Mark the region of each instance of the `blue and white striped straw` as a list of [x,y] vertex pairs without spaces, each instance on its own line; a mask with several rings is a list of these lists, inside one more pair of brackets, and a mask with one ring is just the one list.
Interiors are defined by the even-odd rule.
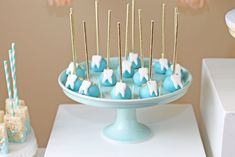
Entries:
[[16,70],[15,55],[15,51],[13,46],[11,51],[10,49],[9,52],[9,57],[11,70],[13,85],[14,97],[15,103],[18,107],[19,106],[18,91],[17,92],[16,79]]
[[11,85],[9,76],[8,69],[7,61],[5,59],[4,64],[4,65],[6,80],[7,88],[8,92],[8,96],[11,108],[12,108],[12,113],[14,116],[14,109],[12,101],[12,96]]

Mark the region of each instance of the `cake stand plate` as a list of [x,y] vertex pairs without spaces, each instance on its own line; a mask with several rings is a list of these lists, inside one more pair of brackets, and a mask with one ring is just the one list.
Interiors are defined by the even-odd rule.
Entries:
[[32,129],[31,135],[28,137],[26,142],[21,144],[13,143],[9,143],[9,153],[4,155],[2,154],[0,154],[0,157],[32,157],[36,154],[38,146],[37,148],[37,141],[34,134],[33,130]]
[[[116,121],[115,119],[114,123],[107,126],[103,129],[104,136],[110,139],[121,142],[128,143],[134,143],[143,141],[151,137],[151,132],[149,128],[143,124],[138,121],[136,115],[136,109],[141,108],[149,107],[158,105],[167,104],[180,98],[185,95],[192,82],[192,77],[190,73],[187,69],[183,68],[186,74],[187,74],[183,81],[183,88],[172,93],[168,93],[162,90],[161,91],[162,95],[157,97],[142,99],[138,98],[138,94],[139,88],[131,84],[131,80],[123,80],[131,87],[133,94],[134,99],[128,100],[118,100],[110,98],[110,92],[113,87],[104,87],[104,90],[100,90],[103,93],[101,98],[89,97],[70,90],[66,88],[64,84],[67,77],[65,71],[60,74],[58,80],[59,84],[63,91],[66,96],[75,101],[83,104],[93,106],[93,107],[112,108],[117,110]],[[112,69],[117,69],[118,65],[118,58],[111,58],[110,65]],[[159,82],[163,80],[165,76],[159,75],[153,75],[153,78]],[[99,85],[97,75],[91,75],[94,77],[90,78]],[[145,66],[148,67],[148,60],[145,59]],[[81,63],[82,66],[85,63]]]

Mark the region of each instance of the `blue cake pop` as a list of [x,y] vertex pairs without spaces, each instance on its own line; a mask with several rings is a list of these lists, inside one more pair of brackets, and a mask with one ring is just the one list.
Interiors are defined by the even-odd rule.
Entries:
[[140,58],[137,53],[131,52],[130,52],[128,57],[128,61],[131,62],[133,68],[136,69],[140,68],[141,66],[141,62]]
[[155,97],[159,95],[158,93],[159,93],[158,91],[157,82],[153,80],[152,79],[152,56],[153,40],[153,32],[154,26],[154,22],[152,19],[151,24],[151,28],[150,45],[150,54],[149,69],[149,73],[150,79],[145,86],[143,86],[140,90],[140,98],[146,98]]
[[132,78],[134,74],[134,70],[131,63],[127,60],[123,60],[125,61],[122,61],[122,74],[124,78]]
[[[175,74],[176,74],[180,75],[182,80],[187,76],[187,72],[183,70],[183,69],[180,64],[176,64],[175,67]],[[166,72],[166,76],[171,76],[173,73],[173,64]]]
[[89,58],[87,42],[86,25],[85,21],[83,21],[83,25],[84,41],[85,50],[86,60],[86,65],[87,69],[86,67],[87,73],[87,80],[84,80],[82,83],[80,88],[79,89],[78,93],[82,94],[83,95],[94,97],[99,97],[100,95],[100,91],[97,85],[91,82],[90,81],[90,75],[89,62],[88,58]]
[[[80,77],[84,79],[86,77],[86,73],[84,69],[79,65],[76,63],[76,74],[79,78]],[[74,63],[72,62],[71,61],[67,69],[66,70],[66,74],[68,75],[72,73],[74,67]]]
[[134,75],[133,79],[134,83],[138,86],[140,86],[146,83],[148,79],[148,69],[146,68],[139,68],[138,70]]
[[170,66],[170,65],[169,61],[165,58],[161,58],[155,62],[153,68],[154,68],[154,72],[158,74],[165,74],[169,68]]
[[65,86],[69,89],[76,92],[78,91],[82,83],[83,79],[78,77],[77,76],[73,74],[69,74],[66,81]]
[[99,97],[100,95],[100,91],[97,85],[93,83],[92,83],[88,80],[84,80],[82,83],[80,88],[78,92],[80,94],[93,97]]
[[112,98],[115,99],[131,99],[132,97],[131,89],[128,87],[126,83],[122,82],[117,82],[115,87],[113,89],[111,93]]
[[183,88],[182,79],[181,81],[181,76],[177,74],[173,74],[171,75],[166,77],[163,83],[163,86],[165,90],[169,92],[173,92],[182,88]]
[[106,61],[102,56],[98,55],[93,55],[92,57],[91,66],[91,70],[94,72],[103,72],[103,70],[107,68],[107,62]]
[[108,86],[106,87],[114,86],[117,82],[117,78],[113,70],[111,69],[104,69],[104,70],[100,76],[100,81],[103,86]]
[[157,87],[157,82],[153,80],[149,80],[146,85],[143,86],[140,90],[140,98],[143,98],[141,99],[146,98],[155,97],[159,96],[158,85]]
[[120,78],[120,82],[117,82],[114,88],[112,89],[111,96],[114,99],[130,99],[132,98],[132,94],[130,89],[127,85],[126,83],[122,82],[122,62],[121,45],[121,37],[120,26],[120,22],[117,23],[118,33],[118,44],[119,60],[120,67],[119,70]]
[[116,84],[117,80],[116,75],[115,75],[113,70],[111,69],[109,69],[110,52],[110,36],[111,20],[111,10],[108,10],[108,22],[107,37],[107,69],[104,69],[104,70],[100,76],[100,81],[103,86],[114,86]]

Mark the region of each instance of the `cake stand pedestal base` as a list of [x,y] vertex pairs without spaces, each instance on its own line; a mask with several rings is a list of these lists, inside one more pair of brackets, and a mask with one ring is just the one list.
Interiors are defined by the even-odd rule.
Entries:
[[151,136],[151,132],[149,128],[143,124],[142,124],[137,121],[136,114],[136,109],[117,109],[117,113],[116,120],[113,124],[106,126],[103,131],[103,135],[108,138],[116,141],[128,143],[134,143],[141,142],[147,139]]

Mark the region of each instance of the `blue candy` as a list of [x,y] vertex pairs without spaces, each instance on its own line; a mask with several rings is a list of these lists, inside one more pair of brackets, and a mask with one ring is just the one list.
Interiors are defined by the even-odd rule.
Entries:
[[92,97],[100,97],[100,91],[97,85],[92,83],[90,87],[89,87],[87,92],[85,95],[84,91],[80,91],[82,92],[80,94]]
[[180,89],[180,87],[179,85],[176,89],[173,82],[171,78],[171,76],[167,76],[164,81],[163,84],[164,89],[169,92],[173,92],[179,89]]
[[136,72],[133,77],[133,79],[134,83],[138,86],[140,86],[146,83],[147,81],[145,78],[145,76],[141,81],[140,78],[140,73],[138,72]]
[[[165,74],[167,70],[164,66],[163,69],[161,69],[161,65],[159,61],[157,61],[154,63],[154,66],[153,66],[154,72],[158,74]],[[170,63],[168,62],[168,67],[170,67]],[[168,69],[169,69],[169,68]]]
[[68,88],[69,89],[75,92],[78,92],[82,83],[83,79],[81,78],[77,78],[74,84],[74,88],[72,89],[69,85]]
[[117,80],[117,78],[115,74],[113,72],[112,78],[112,82],[111,84],[107,78],[103,83],[103,73],[101,74],[99,80],[100,78],[101,85],[108,87],[114,86],[116,84]]
[[91,70],[94,72],[103,72],[103,70],[107,68],[107,62],[103,57],[100,62],[100,66],[98,68],[97,65],[92,66],[94,67],[91,66]]
[[[147,84],[143,86],[140,90],[140,98],[143,98],[141,99],[146,98],[156,97],[159,95],[157,95],[153,92],[154,93],[150,94],[148,85]],[[159,91],[158,92],[159,94]]]
[[131,99],[132,97],[131,89],[127,86],[126,87],[125,94],[124,92],[124,97],[121,97],[123,96],[119,93],[118,95],[115,94],[116,86],[115,86],[112,91],[111,94],[112,98],[115,99]]

